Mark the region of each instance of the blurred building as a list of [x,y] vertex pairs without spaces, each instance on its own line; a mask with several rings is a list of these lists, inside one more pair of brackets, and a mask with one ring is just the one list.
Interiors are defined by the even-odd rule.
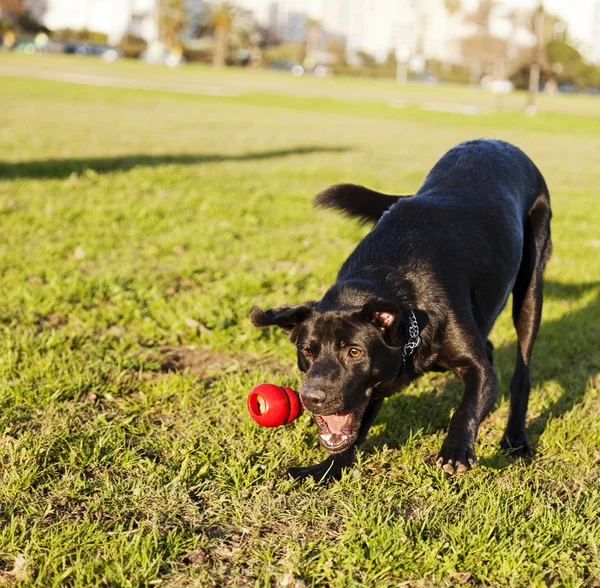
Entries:
[[17,15],[21,13],[23,9],[23,0],[0,0],[0,16],[8,16]]
[[[319,47],[324,45],[323,39],[332,38],[345,44],[348,61],[352,62],[360,51],[365,52],[383,62],[391,52],[423,60],[435,59],[449,63],[463,63],[462,39],[477,33],[477,25],[467,16],[476,12],[482,0],[340,0],[229,0],[248,11],[257,22],[275,32],[285,41],[296,42],[305,40],[313,23],[318,23],[323,33]],[[127,31],[150,42],[158,38],[158,0],[0,0],[0,16],[15,19],[26,10],[51,30],[68,28],[76,30],[86,29],[107,34],[110,43],[117,43]],[[546,11],[557,15],[567,24],[569,37],[587,60],[600,64],[600,0],[542,0]],[[486,25],[490,35],[507,41],[511,51],[532,45],[533,40],[528,16],[541,0],[497,0]],[[184,36],[193,37],[193,24],[206,8],[206,3],[217,4],[222,0],[186,0],[191,19]]]
[[[380,61],[385,60],[391,50],[452,63],[462,63],[461,39],[475,32],[476,27],[464,17],[477,10],[481,0],[464,0],[454,3],[443,0],[235,0],[235,3],[249,10],[260,24],[275,31],[285,40],[296,40],[303,34],[301,25],[311,19],[317,20],[327,32],[344,39],[349,59],[359,51],[367,52]],[[600,0],[543,0],[546,10],[555,14],[566,22],[571,39],[588,60],[600,62]],[[527,16],[538,6],[540,0],[499,0],[494,6],[489,23],[489,33],[496,37],[506,40],[513,50],[533,45],[534,40]],[[457,10],[448,9],[453,5],[458,6]]]
[[[569,40],[580,52],[586,60],[593,63],[600,64],[600,0],[542,0],[545,11],[560,18],[567,26]],[[538,5],[540,0],[502,0],[509,5],[519,5],[526,9],[532,10]]]
[[10,21],[16,21],[23,13],[27,9],[25,0],[0,0],[0,18]]
[[[460,40],[471,32],[472,27],[465,23],[465,15],[478,7],[479,0],[463,0],[457,10],[450,10],[446,0],[236,0],[238,4],[253,12],[254,16],[261,24],[277,31],[284,40],[298,40],[304,33],[302,24],[313,18],[328,32],[344,40],[349,62],[360,51],[370,54],[378,61],[384,61],[390,52],[455,63],[460,63],[462,58]],[[491,32],[503,38],[510,35],[516,45],[532,45],[533,37],[520,20],[515,28],[513,15],[515,8],[510,11],[512,20],[507,22],[508,13],[500,2],[494,10],[490,24]]]
[[154,41],[158,35],[156,12],[158,0],[4,0],[0,0],[4,9],[4,4],[13,5],[19,5],[22,10],[35,11],[36,18],[43,24],[51,30],[65,29],[81,30],[85,29],[106,34],[110,43],[118,43],[124,33],[128,31],[148,41]]

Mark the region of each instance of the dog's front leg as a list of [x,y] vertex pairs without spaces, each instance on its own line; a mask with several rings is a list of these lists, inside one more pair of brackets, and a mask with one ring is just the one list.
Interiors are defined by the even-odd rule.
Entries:
[[470,364],[456,368],[456,372],[464,382],[465,388],[462,401],[451,420],[448,434],[438,455],[437,466],[443,468],[446,472],[451,474],[464,472],[475,466],[477,462],[474,447],[479,425],[494,403],[497,392],[497,380],[493,369],[484,352],[482,355],[478,354],[470,360]]
[[320,463],[313,466],[301,467],[291,467],[286,471],[290,476],[296,479],[302,479],[311,477],[318,482],[325,481],[331,479],[340,479],[343,471],[347,467],[352,464],[358,446],[365,439],[370,428],[383,402],[383,398],[377,398],[371,397],[368,406],[363,415],[357,438],[353,445],[347,449],[339,453],[332,454]]
[[292,467],[288,468],[287,472],[292,478],[301,480],[305,478],[312,477],[315,481],[320,482],[330,479],[339,479],[344,469],[348,466],[352,464],[354,458],[356,443],[349,448],[342,452],[331,455],[320,463],[312,466],[302,467]]

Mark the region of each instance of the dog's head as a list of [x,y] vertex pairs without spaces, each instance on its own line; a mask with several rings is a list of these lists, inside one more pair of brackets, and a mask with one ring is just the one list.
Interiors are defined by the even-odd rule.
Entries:
[[313,415],[319,427],[321,441],[325,448],[332,452],[340,452],[352,445],[357,438],[363,415],[376,385],[395,376],[402,363],[402,343],[405,338],[405,326],[400,308],[393,302],[374,298],[361,307],[321,311],[314,302],[271,309],[265,312],[255,306],[250,313],[251,322],[258,327],[277,326],[287,333],[297,348],[298,367],[306,374],[300,392],[300,396],[304,405]]

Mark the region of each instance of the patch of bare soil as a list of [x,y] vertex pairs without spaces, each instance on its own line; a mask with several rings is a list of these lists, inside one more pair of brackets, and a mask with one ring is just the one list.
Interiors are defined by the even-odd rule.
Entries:
[[289,370],[290,365],[278,357],[272,355],[261,357],[243,354],[233,355],[214,351],[193,345],[184,345],[180,346],[165,346],[160,349],[160,364],[163,372],[182,372],[202,378],[206,378],[219,374],[236,371],[247,371],[260,368],[276,371]]
[[38,331],[45,329],[56,329],[67,324],[69,320],[69,316],[57,314],[42,315],[38,313],[36,316],[35,324]]
[[13,555],[8,553],[0,553],[0,586],[11,586],[24,583],[31,579],[31,562],[22,554]]

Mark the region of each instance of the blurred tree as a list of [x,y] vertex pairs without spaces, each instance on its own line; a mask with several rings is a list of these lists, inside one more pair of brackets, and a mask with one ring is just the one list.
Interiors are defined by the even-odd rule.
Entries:
[[178,43],[179,35],[187,23],[187,9],[185,0],[160,0],[159,9],[159,25],[160,37],[169,49],[173,48]]
[[23,2],[24,14],[26,15],[33,21],[37,23],[39,27],[48,9],[48,0],[26,0]]
[[475,24],[479,28],[489,33],[491,16],[497,5],[497,0],[479,0],[479,3],[476,9],[466,15],[466,22]]
[[268,64],[272,62],[285,61],[295,62],[297,60],[298,50],[298,43],[286,42],[288,43],[283,43],[267,48],[264,53],[264,61]]
[[[462,7],[462,3],[461,0],[444,0],[444,8],[451,18],[460,11]],[[441,64],[437,73],[441,74],[443,77],[443,79],[449,79],[451,75],[453,64],[446,60],[444,60]]]
[[501,60],[504,56],[506,52],[506,41],[490,34],[480,33],[476,33],[461,39],[461,51],[465,60],[471,64],[475,77],[480,77],[487,72],[491,71],[496,61]]
[[270,47],[274,47],[280,45],[282,41],[280,36],[273,29],[259,25],[255,25],[254,30],[258,38],[258,45],[261,49],[265,49]]
[[229,30],[228,42],[229,50],[240,50],[258,49],[258,44],[261,38],[255,29],[255,25],[250,12],[237,8],[232,11],[232,18]]
[[478,7],[466,15],[465,22],[474,26],[475,30],[472,34],[464,37],[460,41],[461,52],[466,62],[470,64],[472,75],[472,81],[479,81],[482,75],[492,70],[496,63],[504,58],[506,54],[507,44],[505,40],[491,34],[490,27],[491,16],[497,5],[496,0],[480,0]]
[[28,33],[49,32],[49,29],[43,25],[43,19],[48,9],[48,0],[0,0],[0,18],[4,23],[5,28],[14,29]]
[[362,66],[368,68],[374,68],[377,64],[376,60],[374,56],[362,50],[358,50],[356,53],[356,56],[359,60]]
[[335,56],[335,62],[339,64],[346,64],[346,47],[344,43],[340,40],[335,38],[329,37],[325,46],[325,50]]
[[227,2],[221,4],[213,10],[212,17],[212,23],[214,34],[214,50],[213,63],[214,67],[224,67],[228,53],[229,35],[233,25],[235,17],[235,10],[233,6]]
[[558,38],[550,41],[546,46],[546,54],[551,66],[553,72],[559,83],[570,83],[578,87],[592,86],[596,87],[600,86],[600,67],[585,63],[581,55],[578,50],[567,42],[566,38]]
[[65,28],[63,29],[57,29],[51,33],[53,39],[57,41],[66,42],[72,42],[79,41],[92,43],[105,44],[108,40],[108,36],[107,34],[95,31],[91,31],[87,29],[75,29]]
[[[518,66],[515,70],[511,78],[516,87],[523,89],[527,88],[531,68],[536,59],[540,68],[540,83],[547,84],[550,80],[554,84],[569,84],[581,88],[587,86],[600,87],[600,68],[586,63],[577,49],[569,43],[567,26],[557,17],[545,12],[540,41],[541,49],[538,55],[535,54],[536,48],[523,49],[520,53]],[[530,26],[534,28],[534,18],[532,14]]]
[[384,62],[386,67],[395,69],[397,65],[397,61],[395,53],[395,51],[392,47],[388,52],[385,62]]
[[323,30],[319,21],[308,17],[306,27],[306,39],[304,44],[303,53],[300,61],[302,61],[313,54],[318,48],[319,37],[321,36]]
[[525,110],[526,114],[531,115],[535,114],[536,110],[536,102],[539,89],[544,51],[544,23],[545,17],[543,4],[541,0],[532,15],[532,28],[535,38],[535,43],[532,53],[532,59],[529,70],[528,95]]
[[118,48],[124,57],[138,58],[148,48],[148,44],[146,40],[127,31],[122,37],[119,43]]
[[451,16],[457,13],[461,9],[462,5],[461,0],[444,0],[444,6],[446,10]]

